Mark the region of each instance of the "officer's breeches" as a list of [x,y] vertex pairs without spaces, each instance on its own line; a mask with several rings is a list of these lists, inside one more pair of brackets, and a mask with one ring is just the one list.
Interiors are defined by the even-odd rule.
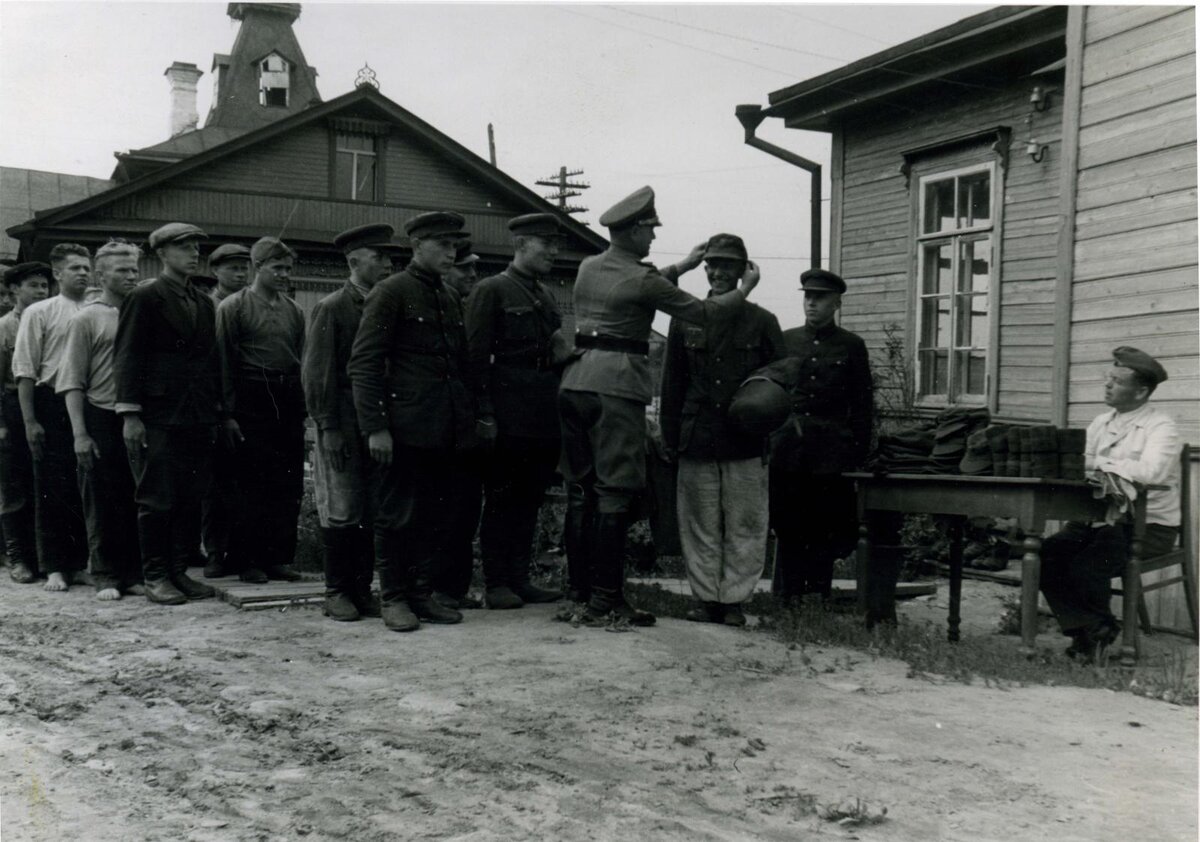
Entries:
[[627,513],[646,484],[645,450],[646,444],[645,407],[638,401],[589,392],[566,390],[559,393],[560,421],[563,439],[561,469],[567,482],[580,484],[597,498],[597,510],[601,513]]

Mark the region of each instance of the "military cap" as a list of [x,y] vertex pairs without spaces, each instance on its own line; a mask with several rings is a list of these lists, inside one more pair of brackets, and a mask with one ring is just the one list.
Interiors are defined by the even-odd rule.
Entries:
[[268,260],[285,257],[297,257],[296,252],[279,239],[274,237],[266,236],[254,243],[250,250],[250,257],[254,264],[260,264]]
[[708,241],[702,259],[720,258],[743,261],[747,261],[748,255],[747,250],[742,239],[736,235],[721,233],[712,236]]
[[239,259],[250,260],[250,250],[246,247],[239,244],[227,243],[216,248],[208,257],[208,265],[212,267],[227,261]]
[[824,291],[842,293],[846,292],[846,284],[841,277],[827,270],[818,268],[806,270],[801,276],[801,288],[806,291]]
[[204,274],[194,274],[189,276],[189,281],[202,289],[207,291],[216,287],[218,283],[218,279],[212,275]]
[[35,275],[41,274],[49,281],[53,276],[52,268],[48,264],[38,261],[32,261],[17,264],[5,270],[3,276],[3,281],[6,286],[18,285],[26,278]]
[[465,218],[460,214],[449,211],[439,211],[421,214],[407,221],[404,226],[406,234],[411,238],[426,238],[446,236],[460,237],[464,238],[469,237],[469,232],[464,230]]
[[1112,353],[1115,366],[1128,368],[1134,371],[1146,382],[1155,386],[1168,379],[1167,373],[1158,361],[1148,354],[1136,348],[1128,346],[1121,346],[1114,349]]
[[630,227],[636,224],[655,226],[661,225],[656,213],[654,204],[655,196],[653,189],[648,186],[644,186],[612,206],[602,214],[599,221],[602,226],[613,229],[621,229]]
[[200,228],[192,224],[179,222],[172,222],[158,228],[149,235],[148,241],[150,249],[156,249],[170,243],[178,243],[195,239],[207,239],[208,235]]
[[765,436],[777,429],[788,419],[791,407],[791,399],[787,391],[781,384],[766,376],[755,375],[746,379],[738,388],[728,408],[728,415],[732,422],[747,435]]
[[399,246],[393,240],[395,232],[393,226],[385,223],[371,223],[352,228],[342,232],[335,237],[334,242],[335,247],[347,254],[360,248],[376,248],[380,249]]
[[457,245],[454,263],[455,266],[464,266],[472,264],[479,260],[479,256],[473,253],[472,248],[471,240],[464,240]]
[[554,213],[535,213],[518,216],[509,220],[508,227],[513,236],[530,235],[548,238],[561,237],[565,236],[559,219]]

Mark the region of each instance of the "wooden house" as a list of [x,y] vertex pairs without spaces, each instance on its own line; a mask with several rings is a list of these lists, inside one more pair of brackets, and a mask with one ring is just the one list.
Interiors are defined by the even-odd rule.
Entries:
[[[848,281],[841,323],[864,337],[882,367],[887,335],[901,336],[917,411],[956,405],[986,405],[997,421],[1085,426],[1103,410],[1103,378],[1116,345],[1134,345],[1156,356],[1170,373],[1153,400],[1178,420],[1185,441],[1200,445],[1200,326],[1198,322],[1195,8],[1163,6],[1013,6],[991,9],[841,68],[770,93],[760,117],[781,119],[788,128],[831,135],[830,266]],[[1166,589],[1157,620],[1179,626],[1183,609]]]

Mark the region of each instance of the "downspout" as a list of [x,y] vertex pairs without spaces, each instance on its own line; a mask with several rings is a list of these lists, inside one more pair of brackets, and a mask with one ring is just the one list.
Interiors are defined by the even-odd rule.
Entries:
[[744,142],[748,145],[805,170],[811,174],[810,200],[811,204],[811,231],[810,260],[812,268],[819,268],[821,264],[822,166],[774,144],[756,137],[755,133],[757,128],[767,116],[760,105],[737,105],[735,113],[745,132]]

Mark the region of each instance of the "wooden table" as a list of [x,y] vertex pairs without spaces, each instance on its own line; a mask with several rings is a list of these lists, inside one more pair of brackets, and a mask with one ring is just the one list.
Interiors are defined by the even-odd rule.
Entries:
[[[855,481],[860,534],[857,552],[860,605],[865,608],[867,590],[877,586],[872,577],[870,520],[871,513],[882,511],[953,516],[950,534],[950,600],[947,637],[951,642],[959,639],[962,573],[963,523],[969,517],[1014,517],[1026,534],[1022,564],[1021,624],[1022,652],[1033,653],[1037,628],[1037,613],[1041,568],[1041,538],[1047,520],[1092,522],[1104,519],[1108,501],[1093,497],[1094,486],[1084,481],[1037,478],[950,475],[882,474],[852,472],[843,475]],[[1123,661],[1134,657],[1135,637],[1126,629],[1121,652]]]

